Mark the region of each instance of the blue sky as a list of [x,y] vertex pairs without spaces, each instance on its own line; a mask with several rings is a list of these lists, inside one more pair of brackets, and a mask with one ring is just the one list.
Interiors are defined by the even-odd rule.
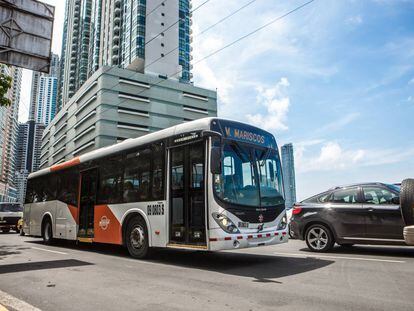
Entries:
[[[299,200],[338,184],[366,181],[400,182],[403,178],[414,177],[414,0],[316,0],[312,4],[212,57],[195,65],[193,70],[195,85],[218,90],[219,116],[251,123],[265,128],[274,134],[280,145],[292,141],[295,149],[297,193]],[[234,16],[201,35],[196,35],[251,0],[211,0],[193,14],[194,62],[273,19],[307,1],[285,0],[257,0]],[[57,5],[53,51],[60,54],[61,34],[64,12],[64,0],[46,0],[49,4]],[[27,118],[27,108],[30,95],[27,90],[22,93],[20,120]],[[23,83],[30,83],[30,72],[25,70]],[[193,0],[194,9],[206,0]]]
[[[291,141],[295,148],[296,172],[298,199],[302,199],[313,194],[339,184],[364,181],[400,182],[404,178],[414,176],[414,1],[385,0],[371,1],[321,1],[317,0],[310,5],[265,29],[251,37],[195,66],[194,75],[196,84],[218,89],[220,116],[236,119],[264,127],[275,135],[280,145]],[[249,1],[213,0],[194,13],[194,61],[306,1],[272,1],[258,0],[235,16],[197,38],[197,33]],[[195,0],[193,8],[204,1]]]

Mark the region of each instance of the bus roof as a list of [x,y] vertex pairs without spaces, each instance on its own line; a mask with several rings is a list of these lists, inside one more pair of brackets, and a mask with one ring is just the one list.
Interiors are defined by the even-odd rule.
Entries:
[[[68,168],[91,160],[100,158],[112,154],[144,145],[173,136],[199,130],[211,130],[211,123],[213,120],[233,122],[243,124],[243,123],[227,119],[214,117],[208,117],[184,123],[154,132],[140,137],[127,139],[119,143],[97,149],[84,154],[62,163],[53,165],[50,167],[31,173],[28,178],[32,178],[44,175],[56,171]],[[258,128],[258,130],[266,132]],[[248,126],[254,128],[254,127],[255,126]],[[273,134],[267,133],[271,135]]]

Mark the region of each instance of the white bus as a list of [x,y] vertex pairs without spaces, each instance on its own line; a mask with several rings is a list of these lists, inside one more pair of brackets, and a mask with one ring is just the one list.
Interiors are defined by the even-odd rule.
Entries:
[[185,123],[134,139],[128,139],[120,143],[84,154],[69,161],[40,170],[29,175],[24,211],[24,232],[29,235],[43,237],[45,243],[52,243],[54,239],[62,239],[125,245],[132,257],[145,258],[152,248],[163,247],[209,250],[235,249],[288,242],[287,224],[282,184],[282,174],[278,148],[274,136],[258,128],[237,122],[216,118],[206,118]]

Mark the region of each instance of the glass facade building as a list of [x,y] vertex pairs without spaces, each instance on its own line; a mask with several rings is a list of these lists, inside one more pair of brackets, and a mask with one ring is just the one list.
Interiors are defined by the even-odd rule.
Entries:
[[286,208],[290,209],[296,201],[296,188],[295,175],[294,158],[294,154],[293,145],[291,143],[283,145],[281,148],[282,166],[284,180],[285,200],[286,204]]
[[67,0],[62,47],[62,65],[59,80],[59,108],[67,102],[93,74],[102,66],[110,66],[130,69],[138,72],[164,76],[185,83],[190,83],[192,78],[191,69],[191,0],[177,0],[173,1],[155,0]]

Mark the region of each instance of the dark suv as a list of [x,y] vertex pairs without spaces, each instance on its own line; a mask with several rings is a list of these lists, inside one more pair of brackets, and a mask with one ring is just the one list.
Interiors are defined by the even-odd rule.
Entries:
[[317,252],[324,252],[330,250],[335,242],[344,246],[350,246],[354,244],[387,244],[404,245],[403,229],[404,225],[399,204],[400,186],[380,183],[364,183],[333,188],[294,205],[290,226],[293,236],[299,239],[305,240],[310,250]]

